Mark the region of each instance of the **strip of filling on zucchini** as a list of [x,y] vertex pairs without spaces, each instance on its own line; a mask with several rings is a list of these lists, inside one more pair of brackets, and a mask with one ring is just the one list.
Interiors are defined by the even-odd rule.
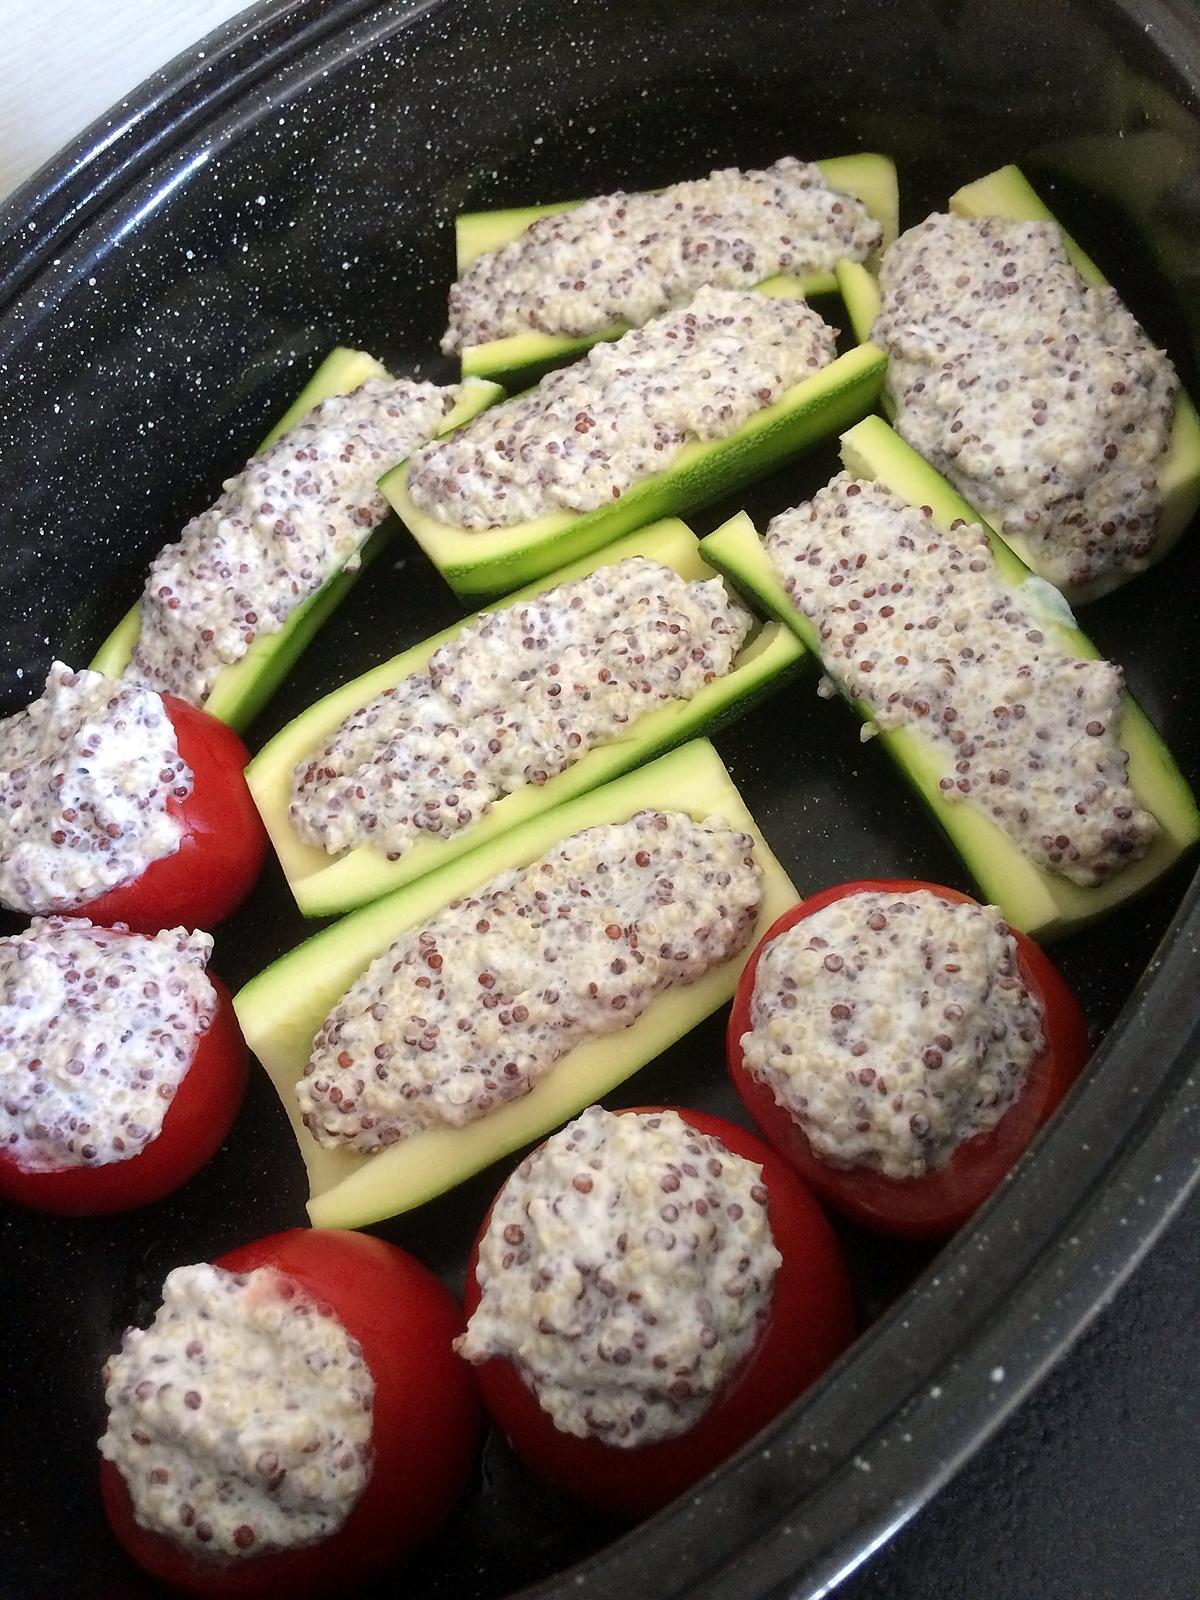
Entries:
[[592,351],[577,365],[552,373],[534,389],[496,407],[453,437],[420,450],[380,485],[440,571],[461,595],[502,591],[528,581],[657,517],[683,513],[750,479],[858,416],[873,402],[883,373],[883,356],[869,344],[836,359],[834,331],[803,301],[791,279],[752,291],[702,289],[691,303]]
[[744,953],[796,896],[711,745],[700,739],[519,827],[332,926],[277,962],[242,990],[235,1003],[248,1043],[271,1077],[291,1120],[309,1172],[312,1222],[321,1226],[358,1226],[412,1208],[550,1130],[617,1086],[732,996]]
[[467,418],[500,394],[494,385],[475,382],[442,387],[391,376],[362,351],[337,350],[323,363],[303,393],[241,473],[225,481],[220,499],[186,525],[179,540],[163,548],[152,563],[141,600],[97,655],[109,673],[188,701],[240,727],[256,712],[359,569],[370,539],[388,514],[388,504],[375,485],[380,475],[420,445]]
[[902,236],[885,254],[879,280],[881,299],[871,334],[891,358],[885,387],[898,432],[967,496],[1032,569],[1080,603],[1111,591],[1160,559],[1190,520],[1200,499],[1200,424],[1168,357],[1155,347],[1092,262],[1073,244],[1016,168],[1005,168],[969,186],[950,199],[951,215],[934,214]]
[[553,590],[535,585],[405,652],[329,695],[290,724],[255,758],[246,775],[297,903],[306,915],[338,914],[412,880],[516,825],[702,731],[710,732],[776,686],[805,655],[795,636],[774,619],[762,627],[699,557],[696,537],[679,521],[647,528],[555,574]]
[[783,273],[800,281],[807,296],[834,291],[838,261],[868,262],[896,236],[898,201],[895,165],[886,157],[866,154],[813,163],[786,156],[763,170],[725,169],[654,192],[617,192],[590,200],[460,216],[456,224],[459,280],[451,288],[443,352],[461,353],[464,373],[499,378],[572,359],[596,341],[611,339],[690,298],[704,286],[745,289]]
[[1200,818],[1192,794],[1163,744],[1127,691],[1121,668],[1100,658],[1055,590],[1032,574],[947,484],[879,418],[869,418],[842,438],[847,469],[808,502],[772,520],[761,544],[744,515],[701,542],[702,553],[790,624],[823,662],[826,685],[848,697],[927,801],[985,892],[1013,925],[1043,939],[1094,919],[1156,880],[1200,835]]

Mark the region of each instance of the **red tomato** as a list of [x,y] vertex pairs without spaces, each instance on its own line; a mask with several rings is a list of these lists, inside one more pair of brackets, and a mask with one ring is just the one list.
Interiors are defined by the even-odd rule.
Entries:
[[[731,1151],[762,1166],[771,1232],[783,1259],[775,1279],[768,1315],[755,1347],[695,1425],[679,1437],[628,1449],[560,1432],[510,1359],[496,1357],[478,1366],[477,1374],[485,1405],[518,1454],[534,1470],[576,1498],[610,1513],[640,1520],[683,1492],[752,1438],[825,1370],[852,1340],[856,1325],[850,1284],[838,1241],[818,1204],[780,1158],[754,1134],[722,1119],[690,1109],[678,1113],[697,1132],[714,1135]],[[479,1247],[490,1221],[490,1209],[471,1251],[464,1306],[469,1319],[482,1297],[476,1275]]]
[[406,1252],[368,1235],[331,1230],[296,1229],[266,1237],[220,1257],[216,1265],[238,1273],[269,1265],[288,1275],[335,1315],[361,1346],[375,1385],[372,1431],[373,1464],[367,1487],[340,1530],[319,1544],[230,1560],[201,1560],[169,1538],[138,1526],[123,1476],[111,1462],[101,1462],[101,1486],[109,1525],[129,1555],[152,1576],[191,1595],[304,1599],[311,1596],[348,1594],[425,1541],[445,1519],[461,1491],[473,1461],[478,1431],[478,1399],[470,1373],[452,1353],[451,1341],[464,1327],[460,1305],[436,1277]]
[[251,755],[237,735],[216,718],[171,695],[161,697],[176,733],[179,754],[194,774],[193,790],[184,801],[168,798],[168,811],[180,820],[184,831],[177,852],[150,863],[134,881],[111,890],[72,912],[100,924],[124,923],[137,932],[151,933],[174,927],[209,930],[236,912],[251,890],[261,869],[267,843],[265,831],[243,774]]
[[1044,1052],[1032,1064],[1023,1091],[995,1127],[964,1142],[943,1167],[916,1179],[893,1179],[866,1169],[840,1170],[816,1155],[800,1125],[776,1101],[772,1090],[745,1070],[741,1040],[750,1030],[750,1007],[759,958],[769,942],[824,906],[852,894],[876,891],[900,895],[923,889],[953,902],[974,903],[969,896],[943,886],[908,880],[866,880],[840,885],[817,893],[782,915],[765,934],[744,969],[734,1000],[727,1033],[729,1073],[747,1110],[775,1147],[827,1204],[871,1229],[911,1239],[943,1238],[965,1222],[1008,1172],[1040,1126],[1049,1118],[1086,1062],[1089,1052],[1086,1023],[1081,1009],[1056,968],[1027,936],[1013,929],[1021,978],[1043,1009]]
[[200,1037],[191,1062],[167,1110],[160,1133],[134,1157],[99,1166],[50,1169],[23,1169],[10,1154],[0,1151],[0,1197],[37,1210],[68,1216],[102,1215],[133,1209],[174,1191],[198,1172],[216,1153],[232,1125],[242,1101],[246,1078],[246,1046],[226,987],[211,973],[206,974],[217,995],[217,1007],[208,1031]]

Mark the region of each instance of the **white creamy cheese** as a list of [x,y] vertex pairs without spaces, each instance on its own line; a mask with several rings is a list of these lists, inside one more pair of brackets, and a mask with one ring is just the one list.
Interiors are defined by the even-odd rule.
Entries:
[[523,1095],[562,1057],[587,1038],[629,1027],[662,989],[694,982],[746,945],[761,901],[761,875],[750,838],[715,817],[699,823],[683,813],[641,812],[625,823],[594,827],[569,837],[530,866],[503,874],[471,897],[455,902],[381,953],[353,984],[321,1026],[296,1091],[304,1123],[321,1145],[373,1151],[437,1125],[460,1127]]
[[692,1428],[751,1350],[767,1315],[780,1256],[771,1233],[761,1167],[728,1151],[719,1139],[695,1131],[675,1112],[614,1115],[594,1105],[523,1161],[497,1198],[476,1267],[482,1297],[455,1349],[471,1362],[511,1358],[559,1431],[628,1449],[673,1438]]
[[721,289],[701,289],[689,305],[592,349],[584,360],[547,376],[535,389],[490,409],[451,437],[416,452],[409,470],[408,489],[416,505],[439,521],[475,531],[516,525],[564,510],[588,512],[619,498],[644,478],[667,470],[689,443],[729,438],[755,413],[779,400],[784,391],[828,365],[835,357],[835,331],[802,300]]
[[332,854],[369,842],[396,860],[424,833],[447,837],[473,825],[499,797],[531,784],[541,784],[582,758],[596,745],[627,736],[640,717],[673,700],[685,700],[730,669],[753,620],[718,579],[687,581],[670,568],[636,556],[544,593],[525,604],[482,615],[433,654],[426,669],[405,679],[347,717],[321,750],[295,768],[288,816],[300,838]]
[[375,379],[346,394],[327,398],[236,476],[226,480],[220,500],[186,525],[179,542],[166,546],[153,561],[141,602],[141,633],[126,677],[202,707],[222,669],[242,659],[257,637],[281,631],[291,614],[340,570],[352,569],[361,546],[389,509],[376,486],[379,476],[433,436],[458,398],[459,390],[405,379]]
[[752,1031],[741,1038],[746,1068],[800,1124],[815,1154],[835,1167],[872,1169],[892,1179],[919,1178],[943,1166],[965,1141],[996,1126],[1025,1085],[1030,1067],[1044,1049],[1041,1008],[1020,977],[1015,940],[995,908],[952,902],[923,890],[894,894],[873,891],[844,896],[803,919],[767,945],[757,968],[750,1015]]
[[75,672],[58,661],[51,668],[42,697],[0,724],[0,903],[30,914],[74,909],[138,878],[149,864],[178,851],[183,827],[168,808],[168,800],[183,801],[192,790],[193,774],[179,756],[174,729],[158,694],[90,671]]
[[340,1530],[370,1479],[374,1383],[359,1346],[336,1317],[313,1301],[295,1280],[268,1267],[238,1275],[207,1264],[176,1268],[165,1280],[162,1305],[148,1330],[130,1329],[104,1370],[109,1421],[98,1448],[124,1477],[139,1525],[175,1541],[194,1555],[230,1558],[304,1546]]
[[706,286],[746,289],[773,275],[831,271],[839,259],[863,260],[880,241],[881,229],[858,198],[830,188],[819,165],[785,157],[764,170],[723,169],[654,193],[613,193],[537,220],[514,241],[477,259],[450,291],[449,328],[441,343],[446,353],[530,331],[575,337],[603,332],[617,324],[639,325]]
[[848,697],[866,702],[879,729],[913,728],[933,747],[942,766],[940,789],[946,802],[977,804],[1038,867],[1093,887],[1145,852],[1159,825],[1137,803],[1128,783],[1128,756],[1118,743],[1124,676],[1113,663],[1077,657],[1044,632],[1040,616],[1031,615],[1020,592],[1001,580],[985,532],[961,522],[944,532],[925,514],[877,485],[841,474],[806,503],[773,519],[764,538],[768,554],[794,605],[817,626],[824,669]]
[[1055,223],[934,215],[899,239],[885,255],[881,276],[882,304],[872,335],[890,354],[888,382],[899,432],[988,517],[1025,542],[1040,572],[1059,585],[1084,585],[1113,573],[1132,575],[1152,561],[1161,497],[1158,476],[1168,446],[1178,379],[1168,358],[1154,347],[1110,287],[1087,287],[1070,261]]
[[0,940],[0,1149],[24,1168],[36,1170],[105,1165],[137,1156],[161,1131],[166,1112],[216,1011],[216,994],[205,973],[213,942],[210,934],[174,929],[149,936],[95,927],[82,918],[36,919],[25,932]]

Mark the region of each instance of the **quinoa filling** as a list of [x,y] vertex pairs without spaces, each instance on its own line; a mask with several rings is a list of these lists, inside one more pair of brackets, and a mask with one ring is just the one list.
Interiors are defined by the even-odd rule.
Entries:
[[372,1152],[436,1126],[462,1127],[524,1094],[578,1043],[632,1025],[660,991],[696,981],[746,945],[761,902],[763,881],[750,838],[717,819],[697,822],[685,814],[646,811],[623,823],[595,827],[569,837],[531,865],[501,875],[476,894],[455,902],[382,953],[353,984],[321,1026],[296,1091],[304,1123],[322,1146]]
[[1170,441],[1178,378],[1168,358],[1154,347],[1111,288],[1087,286],[1071,263],[1055,223],[934,215],[902,236],[887,252],[881,274],[882,304],[872,335],[890,355],[888,387],[896,405],[896,429],[1005,533],[1020,536],[1040,574],[1061,586],[1082,586],[1112,574],[1130,577],[1152,562],[1162,497],[1158,478]]
[[694,1426],[755,1344],[769,1307],[780,1256],[771,1233],[761,1166],[729,1152],[718,1138],[694,1131],[675,1111],[615,1115],[594,1105],[529,1156],[509,1179],[495,1204],[475,1268],[482,1297],[455,1349],[474,1364],[496,1357],[511,1359],[560,1432],[632,1449],[678,1436]]
[[1015,940],[995,908],[948,901],[925,890],[892,895],[876,891],[847,895],[806,917],[771,942],[759,960],[751,1004],[751,1032],[742,1037],[744,1064],[801,1126],[815,1155],[837,1168],[866,1168],[897,1180],[920,1178],[943,1167],[966,1140],[993,1129],[1022,1091],[1032,1065],[1044,1049],[1042,1009],[1021,978]]
[[179,756],[175,731],[160,696],[147,690],[54,662],[41,697],[0,724],[0,903],[28,914],[72,910],[140,877],[147,866],[178,851],[183,829],[167,802],[185,800],[193,788],[193,774]]
[[500,797],[530,784],[542,785],[602,744],[626,736],[639,718],[673,700],[688,700],[707,684],[729,672],[753,620],[718,579],[689,582],[670,568],[635,556],[505,610],[482,614],[433,654],[426,669],[403,680],[346,718],[323,749],[295,768],[288,816],[299,837],[332,855],[368,842],[396,861],[424,834],[445,838],[474,825]]
[[125,677],[203,707],[222,669],[241,660],[258,637],[280,632],[293,612],[340,570],[353,570],[360,548],[389,510],[376,486],[379,476],[432,437],[456,402],[460,390],[402,379],[374,379],[347,394],[326,399],[225,485],[221,499],[186,525],[179,542],[166,546],[153,561],[141,601],[141,632]]
[[126,1481],[138,1525],[175,1541],[194,1556],[228,1559],[309,1545],[340,1530],[370,1479],[374,1383],[359,1346],[333,1314],[313,1301],[294,1279],[267,1267],[240,1275],[203,1263],[174,1269],[165,1280],[162,1303],[149,1329],[130,1328],[104,1369],[108,1425],[98,1447]]
[[677,183],[659,192],[613,193],[535,221],[518,239],[475,260],[450,291],[449,327],[441,342],[445,353],[528,332],[575,338],[604,332],[618,324],[640,325],[709,286],[743,290],[779,273],[799,275],[832,270],[839,259],[864,260],[880,241],[881,229],[858,198],[831,189],[818,165],[787,156],[763,170],[721,169],[701,179]]
[[943,771],[938,784],[946,802],[979,806],[1036,866],[1088,888],[1142,856],[1159,829],[1154,816],[1139,807],[1128,783],[1128,757],[1118,740],[1124,680],[1118,665],[1074,656],[1047,634],[1021,594],[1000,579],[985,531],[958,521],[947,531],[878,485],[841,474],[808,502],[772,520],[765,537],[766,550],[793,603],[818,629],[824,669],[846,696],[867,703],[877,729],[914,729],[936,749]]
[[416,452],[409,469],[408,488],[415,505],[438,521],[471,531],[510,527],[563,511],[587,513],[620,498],[644,478],[666,471],[691,442],[728,439],[751,417],[835,358],[835,331],[802,300],[706,287],[688,304],[591,351],[584,360],[547,376],[537,387],[482,414],[452,437]]

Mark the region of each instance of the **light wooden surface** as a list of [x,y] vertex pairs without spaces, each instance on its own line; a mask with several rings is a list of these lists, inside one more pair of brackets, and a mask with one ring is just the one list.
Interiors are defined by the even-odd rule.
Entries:
[[243,8],[246,0],[0,0],[0,198],[12,189],[90,123],[114,106],[150,73]]

